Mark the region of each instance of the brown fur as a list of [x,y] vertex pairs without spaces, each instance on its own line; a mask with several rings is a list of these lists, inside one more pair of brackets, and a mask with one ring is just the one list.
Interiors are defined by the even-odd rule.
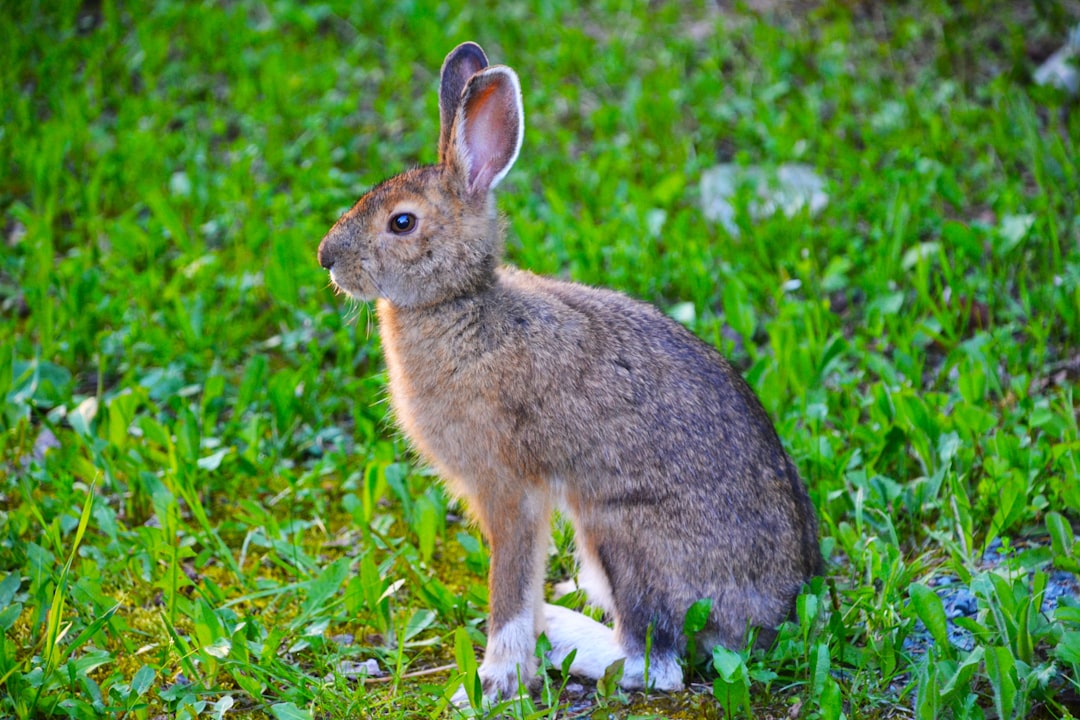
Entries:
[[[730,647],[741,647],[748,627],[762,627],[764,636],[788,616],[801,583],[822,571],[814,509],[761,404],[741,377],[715,350],[652,307],[621,295],[499,266],[503,237],[490,191],[517,156],[514,140],[516,77],[506,67],[481,70],[465,83],[456,113],[446,109],[463,72],[472,71],[483,51],[468,43],[449,55],[442,71],[440,164],[407,172],[374,188],[337,222],[320,245],[319,257],[337,285],[362,300],[375,298],[394,411],[401,428],[457,495],[464,496],[492,547],[490,639],[531,608],[534,635],[542,630],[542,576],[552,507],[564,507],[574,523],[580,553],[599,565],[610,586],[617,640],[626,654],[641,653],[650,624],[655,653],[680,653],[682,617],[690,604],[706,596],[714,600],[707,638]],[[486,660],[480,671],[489,694],[512,693],[517,680],[506,664]],[[389,229],[389,219],[402,212],[415,213],[419,224],[413,233],[398,236]],[[528,679],[536,663],[515,648],[507,651]]]

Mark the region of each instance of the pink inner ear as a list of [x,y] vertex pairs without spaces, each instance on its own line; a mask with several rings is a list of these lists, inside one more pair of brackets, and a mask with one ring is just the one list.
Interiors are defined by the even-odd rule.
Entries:
[[493,73],[486,76],[474,77],[463,108],[464,116],[462,141],[468,157],[468,187],[471,192],[485,192],[493,187],[509,169],[516,157],[519,142],[520,120],[514,84],[503,75]]
[[508,158],[506,147],[510,142],[505,124],[499,122],[499,118],[506,115],[507,111],[497,97],[491,98],[495,91],[495,87],[488,87],[482,94],[477,111],[470,117],[467,127],[467,142],[471,152],[473,163],[470,174],[470,187],[474,189],[481,185],[488,186],[499,168],[503,166]]

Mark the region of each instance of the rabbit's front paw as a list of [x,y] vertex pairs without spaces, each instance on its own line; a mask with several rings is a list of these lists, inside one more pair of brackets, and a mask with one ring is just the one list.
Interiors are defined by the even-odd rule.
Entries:
[[489,698],[493,700],[505,700],[521,694],[526,694],[535,677],[538,664],[537,659],[531,655],[526,659],[520,662],[507,662],[503,661],[493,662],[485,661],[478,670],[485,698]]
[[[534,658],[531,662],[525,662],[524,665],[515,663],[509,665],[484,662],[478,670],[483,694],[482,707],[478,710],[487,710],[492,704],[528,693],[528,688],[531,681],[535,676],[537,663]],[[451,702],[460,709],[468,708],[471,704],[466,690],[462,685],[452,697]]]
[[[534,654],[535,642],[531,610],[500,628],[489,637],[485,658],[478,669],[485,705],[515,697],[522,693],[527,693],[529,688],[534,682],[539,662]],[[453,695],[452,702],[460,709],[470,704],[463,686]]]
[[470,707],[470,701],[464,685],[463,685],[457,689],[457,690],[451,698],[452,704],[459,709],[463,710]]

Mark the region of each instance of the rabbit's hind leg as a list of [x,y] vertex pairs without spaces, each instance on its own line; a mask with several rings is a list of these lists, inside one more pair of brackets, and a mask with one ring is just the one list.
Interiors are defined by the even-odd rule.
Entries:
[[560,667],[567,656],[576,649],[576,654],[569,669],[572,674],[594,680],[602,678],[606,669],[617,660],[625,658],[621,685],[628,689],[644,688],[646,684],[646,665],[648,669],[647,684],[654,689],[667,691],[683,689],[683,673],[676,654],[672,652],[655,653],[646,660],[643,654],[627,653],[618,642],[612,629],[582,614],[560,606],[546,604],[544,608],[546,628],[545,633],[552,647],[546,657],[556,667]]
[[552,648],[546,655],[554,667],[561,667],[564,660],[573,650],[577,651],[569,669],[572,674],[595,680],[602,677],[607,667],[625,655],[615,639],[613,630],[581,613],[557,605],[545,604],[545,633]]
[[683,670],[675,653],[670,652],[654,652],[648,657],[648,664],[644,655],[638,654],[630,654],[625,661],[623,675],[620,685],[627,689],[641,689],[647,685],[654,690],[667,691],[676,691],[684,689]]

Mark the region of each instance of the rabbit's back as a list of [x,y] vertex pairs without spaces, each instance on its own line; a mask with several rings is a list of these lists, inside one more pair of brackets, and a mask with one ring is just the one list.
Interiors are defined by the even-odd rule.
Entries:
[[[763,464],[780,469],[786,458],[764,409],[738,373],[712,348],[653,307],[621,295],[503,267],[491,289],[416,312],[379,304],[380,325],[391,378],[391,394],[399,420],[426,436],[445,431],[452,416],[474,427],[487,426],[483,437],[495,442],[512,439],[513,446],[501,450],[517,473],[544,475],[633,475],[646,468],[669,473],[709,474],[721,459],[726,473],[737,475],[758,472]],[[583,480],[582,491],[601,499],[609,486]],[[439,450],[435,459],[450,454]]]

